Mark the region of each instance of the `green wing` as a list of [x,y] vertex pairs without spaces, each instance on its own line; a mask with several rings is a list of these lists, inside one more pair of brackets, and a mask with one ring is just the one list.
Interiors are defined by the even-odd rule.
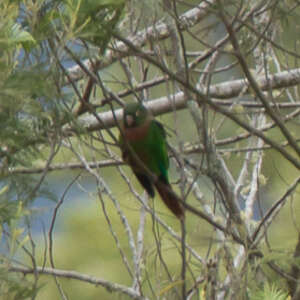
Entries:
[[[169,160],[168,156],[166,138],[166,134],[162,124],[155,120],[152,120],[146,133],[141,139],[133,141],[127,141],[132,149],[138,156],[148,169],[161,179],[165,183],[169,183],[168,176]],[[119,140],[122,151],[123,160],[124,160],[131,166],[137,177],[138,177],[138,173],[144,177],[143,172],[131,157],[130,152],[126,148],[122,137],[120,134]]]
[[148,167],[166,183],[169,183],[168,176],[169,161],[167,147],[166,138],[166,134],[163,126],[159,121],[153,120],[150,127],[149,141],[150,147],[149,147],[153,157],[153,160],[151,160],[151,166]]

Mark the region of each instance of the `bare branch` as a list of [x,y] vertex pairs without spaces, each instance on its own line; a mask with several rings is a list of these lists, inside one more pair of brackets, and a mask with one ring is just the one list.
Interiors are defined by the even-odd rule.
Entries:
[[[168,25],[161,21],[156,24],[137,33],[133,36],[129,38],[132,43],[137,47],[143,47],[147,43],[149,39],[154,40],[162,40],[168,38],[170,35],[170,31]],[[92,69],[95,65],[98,70],[103,69],[107,67],[118,60],[132,54],[131,51],[124,42],[117,42],[112,48],[106,51],[105,55],[101,59],[96,61],[92,63],[88,60],[83,62],[87,69]],[[191,27],[203,20],[206,16],[210,14],[210,8],[215,2],[215,0],[207,0],[201,2],[198,6],[186,12],[180,16],[180,22],[181,30]],[[67,70],[71,80],[75,81],[81,79],[84,74],[80,66],[76,66]],[[68,81],[66,79],[66,84]]]
[[96,286],[101,286],[105,288],[111,292],[117,292],[128,296],[133,299],[140,300],[147,300],[148,298],[142,296],[136,293],[133,289],[120,284],[105,280],[104,279],[89,275],[80,273],[75,271],[58,269],[37,267],[36,270],[30,268],[19,266],[14,266],[9,268],[9,272],[14,272],[21,273],[25,275],[30,274],[34,274],[35,270],[39,274],[44,275],[48,275],[65,278],[69,279],[73,279],[84,282],[89,283]]
[[[245,95],[251,92],[247,79],[239,79],[210,86],[208,91],[204,90],[200,93],[207,94],[209,98],[222,99],[228,99],[240,96],[241,92]],[[269,76],[267,81],[264,75],[259,77],[256,80],[259,87],[262,91],[266,91],[270,89],[274,90],[298,85],[300,82],[300,68],[281,72]],[[183,92],[179,92],[173,95],[146,102],[146,106],[150,108],[154,115],[159,115],[170,112],[175,108],[178,110],[186,108],[186,100]],[[105,127],[110,128],[116,125],[113,119],[113,114],[110,112],[105,112],[98,115],[103,124],[101,124],[91,116],[85,118],[81,118],[81,122],[88,131],[103,129]],[[284,107],[288,108],[299,107],[300,103],[280,103],[276,104],[270,103],[270,107],[275,106],[279,108]],[[244,101],[239,101],[238,104],[247,107],[263,107],[255,102]],[[235,103],[232,99],[230,102],[215,100],[211,100],[217,105],[229,106]],[[116,119],[121,119],[121,110],[115,110]],[[170,96],[173,100],[171,105],[169,101]]]

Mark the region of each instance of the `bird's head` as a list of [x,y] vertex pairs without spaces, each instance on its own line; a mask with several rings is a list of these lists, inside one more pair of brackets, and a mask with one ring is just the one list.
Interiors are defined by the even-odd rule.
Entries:
[[125,128],[129,128],[136,127],[141,125],[151,116],[150,112],[146,109],[146,107],[139,103],[131,103],[129,104],[128,104],[124,107],[123,120]]

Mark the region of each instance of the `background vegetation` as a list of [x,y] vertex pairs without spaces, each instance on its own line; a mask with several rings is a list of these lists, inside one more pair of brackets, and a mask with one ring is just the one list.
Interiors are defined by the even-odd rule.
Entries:
[[[277,0],[206,0],[200,1],[150,0],[2,0],[0,4],[0,175],[0,230],[1,234],[0,259],[0,299],[218,299],[300,299],[299,171],[300,167],[299,124],[300,105],[298,85],[300,81],[299,56],[299,1]],[[149,199],[137,183],[129,168],[122,163],[118,143],[119,121],[124,103],[142,101],[165,126],[168,136],[172,184],[185,206],[186,216],[184,221],[179,221],[164,207],[159,198]]]

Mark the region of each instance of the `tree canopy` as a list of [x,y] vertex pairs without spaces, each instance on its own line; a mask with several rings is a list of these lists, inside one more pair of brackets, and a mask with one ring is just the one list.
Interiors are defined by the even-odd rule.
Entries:
[[[299,215],[299,173],[300,165],[299,122],[300,106],[298,86],[300,82],[298,41],[300,4],[296,1],[260,0],[151,1],[137,0],[2,0],[0,4],[0,169],[1,173],[0,192],[1,271],[0,299],[109,299],[299,299],[299,259],[300,254]],[[167,133],[172,185],[185,209],[186,219],[179,221],[156,199],[149,199],[121,158],[118,139],[123,106],[130,102],[141,102],[163,123]],[[43,217],[40,201],[50,200],[49,223],[36,229],[35,220]]]

